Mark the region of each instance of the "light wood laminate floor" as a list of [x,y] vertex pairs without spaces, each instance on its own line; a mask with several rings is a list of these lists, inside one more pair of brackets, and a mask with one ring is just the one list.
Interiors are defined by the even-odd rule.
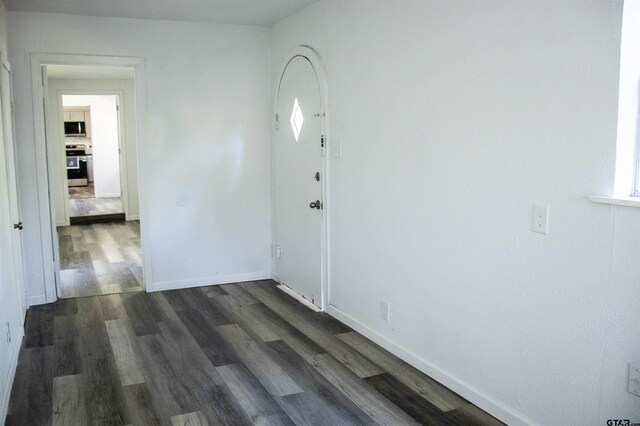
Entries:
[[94,186],[91,184],[84,187],[69,187],[69,207],[70,217],[76,217],[122,213],[123,209],[121,197],[95,198]]
[[114,222],[85,225],[76,225],[57,228],[59,244],[61,276],[61,293],[63,298],[68,298],[126,292],[133,292],[142,290],[142,267],[139,220],[127,222]]
[[255,282],[151,293],[140,292],[62,300],[57,303],[29,308],[6,425],[101,425],[105,424],[166,425],[248,425],[252,424],[287,425],[365,425],[375,424],[496,425],[501,423],[449,390],[326,314],[312,312],[276,288],[274,281]]
[[84,186],[79,186],[69,187],[69,199],[78,199],[95,198],[95,187],[93,183],[89,183],[88,185]]

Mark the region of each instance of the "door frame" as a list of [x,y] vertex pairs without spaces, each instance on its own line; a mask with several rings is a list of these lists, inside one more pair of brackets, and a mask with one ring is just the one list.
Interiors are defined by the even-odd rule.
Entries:
[[[278,131],[280,123],[278,115],[279,97],[282,79],[289,63],[296,57],[302,57],[309,61],[317,77],[321,104],[320,107],[322,135],[324,136],[324,148],[321,152],[321,176],[323,204],[321,223],[321,282],[320,309],[325,312],[330,303],[330,205],[330,158],[328,154],[331,139],[329,135],[329,105],[328,86],[325,69],[318,52],[310,46],[300,45],[292,49],[286,56],[279,69],[274,90],[274,132]],[[272,217],[277,215],[275,179],[272,179]],[[272,173],[276,170],[275,155],[271,155],[271,162]],[[273,279],[279,282],[277,271],[273,267]],[[277,240],[275,225],[272,225],[274,240]],[[272,143],[272,151],[276,145]],[[275,224],[274,219],[271,224]]]
[[[124,119],[124,91],[120,90],[63,90],[55,92],[58,99],[58,121],[62,122],[64,110],[63,107],[62,97],[67,95],[78,96],[104,95],[111,96],[116,96],[116,100],[118,108],[117,113],[119,160],[119,168],[121,201],[126,220],[130,219],[128,191],[127,149],[127,144]],[[63,190],[68,187],[68,179],[64,168],[60,173],[62,173],[63,191],[65,202],[64,209],[66,226],[70,226],[69,197],[68,191]],[[64,126],[60,126],[59,141],[65,141],[64,130]],[[61,158],[65,159],[64,143],[61,143],[59,148],[61,153]]]
[[151,247],[146,225],[149,215],[147,198],[142,188],[146,187],[147,167],[142,159],[146,158],[147,142],[146,121],[145,66],[144,58],[94,55],[82,55],[47,53],[32,53],[30,57],[34,122],[34,134],[36,169],[39,208],[40,236],[42,247],[42,264],[44,280],[44,294],[27,298],[27,305],[50,303],[57,300],[57,282],[60,277],[55,274],[59,268],[58,247],[55,214],[55,202],[49,194],[53,194],[53,170],[48,159],[52,157],[52,150],[49,124],[46,125],[48,104],[47,82],[44,78],[42,67],[48,65],[71,65],[116,66],[130,67],[134,69],[136,117],[137,122],[139,199],[141,234],[141,247],[143,255],[143,279],[145,291],[153,291]]

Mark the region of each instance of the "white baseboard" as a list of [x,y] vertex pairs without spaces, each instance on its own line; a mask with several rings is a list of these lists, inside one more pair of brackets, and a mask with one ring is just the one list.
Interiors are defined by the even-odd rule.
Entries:
[[276,271],[272,271],[271,274],[271,279],[272,279],[277,282],[279,283],[278,277],[278,273]]
[[47,300],[46,295],[39,295],[35,296],[27,296],[26,301],[27,307],[36,305],[40,305],[44,304],[49,303]]
[[129,221],[136,220],[140,220],[140,216],[139,214],[137,215],[129,215],[126,220]]
[[414,353],[393,342],[387,338],[334,306],[329,304],[327,308],[327,313],[347,325],[413,366],[427,375],[460,395],[493,416],[509,425],[536,425],[534,421],[498,401],[443,369]]
[[250,281],[271,279],[271,271],[265,271],[263,272],[258,272],[238,274],[221,275],[185,280],[168,281],[160,282],[156,282],[151,286],[147,286],[147,291],[161,291],[197,287]]
[[114,198],[121,197],[121,193],[105,193],[97,194],[96,192],[95,197],[96,198]]
[[11,362],[9,368],[5,382],[5,386],[2,390],[3,394],[0,400],[2,404],[0,407],[0,425],[4,425],[6,417],[8,413],[11,392],[17,368],[18,359],[20,351],[22,340],[24,336],[24,328],[21,326],[18,331],[18,335],[15,340],[13,353],[11,358]]

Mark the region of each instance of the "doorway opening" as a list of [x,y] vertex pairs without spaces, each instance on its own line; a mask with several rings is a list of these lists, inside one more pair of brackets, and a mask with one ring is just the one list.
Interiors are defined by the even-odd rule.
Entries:
[[68,205],[69,224],[82,224],[121,220],[125,220],[122,198],[126,198],[126,186],[122,186],[120,157],[119,106],[121,102],[118,95],[66,95],[62,94],[63,120],[61,127],[64,131]]
[[134,68],[125,67],[70,65],[47,65],[42,67],[46,95],[45,110],[52,214],[56,225],[53,231],[56,285],[57,297],[69,298],[140,291],[144,289],[139,215],[137,151]]

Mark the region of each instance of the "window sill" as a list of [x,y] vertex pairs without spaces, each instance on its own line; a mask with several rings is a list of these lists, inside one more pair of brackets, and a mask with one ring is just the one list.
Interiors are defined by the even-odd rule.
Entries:
[[608,204],[625,206],[630,207],[635,207],[640,208],[640,197],[620,197],[598,196],[588,196],[589,200],[596,203],[601,203]]

